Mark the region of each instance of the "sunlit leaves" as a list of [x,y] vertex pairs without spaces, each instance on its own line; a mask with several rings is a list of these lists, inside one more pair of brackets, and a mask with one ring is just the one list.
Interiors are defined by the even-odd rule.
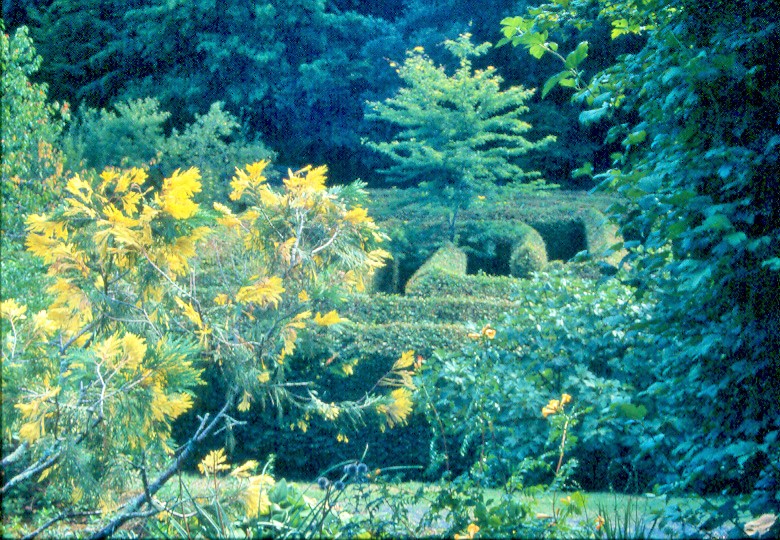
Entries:
[[314,323],[321,326],[328,326],[339,323],[342,321],[335,309],[323,315],[317,312],[314,318]]
[[238,302],[247,303],[252,302],[264,307],[270,305],[278,306],[281,296],[285,289],[282,285],[281,277],[275,276],[268,278],[259,279],[252,285],[243,287],[237,292],[236,299]]
[[193,216],[199,207],[192,199],[195,194],[201,191],[200,174],[195,168],[191,168],[184,172],[177,170],[170,177],[165,179],[160,194],[156,196],[156,201],[162,210],[166,212],[176,219],[187,219]]

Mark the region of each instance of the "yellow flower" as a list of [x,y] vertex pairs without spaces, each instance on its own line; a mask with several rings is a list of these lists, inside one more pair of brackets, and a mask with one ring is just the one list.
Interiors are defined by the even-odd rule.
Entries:
[[415,52],[424,52],[424,47],[420,46],[417,46],[413,48],[414,53]]
[[496,334],[496,330],[491,328],[487,328],[484,333],[487,338],[492,340],[493,339],[494,339]]
[[566,393],[565,393],[563,394],[562,395],[561,404],[564,405],[572,401],[572,396]]
[[556,399],[551,399],[548,403],[542,410],[542,414],[545,418],[551,415],[556,413],[561,410],[560,401]]
[[476,524],[472,523],[467,527],[466,534],[455,534],[454,536],[455,540],[469,540],[474,539],[476,534],[480,529]]
[[599,515],[595,518],[596,529],[597,531],[601,530],[601,529],[605,523],[605,519],[603,516]]

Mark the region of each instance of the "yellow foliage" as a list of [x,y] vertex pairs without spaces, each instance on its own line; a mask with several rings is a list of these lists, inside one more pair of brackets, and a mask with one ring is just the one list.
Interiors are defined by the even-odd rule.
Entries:
[[302,194],[319,192],[324,190],[327,170],[327,166],[314,167],[308,166],[295,173],[288,171],[288,178],[284,179],[284,184],[290,192],[297,192]]
[[220,449],[209,452],[198,465],[199,472],[204,475],[216,474],[217,472],[230,469],[230,465],[227,462],[224,449]]
[[414,359],[414,350],[408,350],[401,354],[403,355],[393,364],[393,370],[397,370],[406,368],[412,366]]
[[151,405],[152,413],[153,417],[159,421],[166,421],[175,419],[192,407],[192,398],[187,394],[182,393],[166,395],[158,386],[154,386],[153,397]]
[[161,192],[155,196],[155,200],[162,210],[176,219],[187,219],[195,215],[198,209],[198,205],[192,200],[193,195],[201,191],[200,174],[196,168],[191,168],[182,173],[179,168],[168,178],[164,179]]
[[238,467],[231,471],[230,476],[238,478],[247,478],[250,476],[249,472],[253,471],[258,467],[258,462],[254,460],[249,460],[242,465]]
[[273,304],[276,308],[281,298],[281,294],[286,290],[282,285],[282,279],[276,276],[269,277],[258,280],[254,285],[242,287],[238,292],[235,299],[240,302],[253,302],[263,307]]
[[315,324],[322,326],[328,326],[339,323],[344,321],[344,319],[340,318],[338,314],[334,309],[322,316],[318,311],[314,319]]
[[251,395],[245,391],[242,397],[242,401],[238,404],[237,408],[239,412],[247,412],[250,408],[250,401]]
[[175,297],[174,299],[177,305],[183,310],[183,314],[193,323],[199,328],[203,328],[203,322],[201,317],[199,313],[194,308],[191,303],[183,301],[180,297]]
[[7,300],[0,302],[0,317],[4,318],[10,321],[13,321],[26,318],[27,306],[18,304],[14,299],[7,299]]
[[260,186],[266,182],[266,177],[262,174],[265,168],[270,162],[266,160],[247,165],[244,171],[236,168],[236,172],[231,183],[232,191],[229,197],[234,201],[240,200],[246,190],[257,190]]
[[268,475],[264,474],[250,477],[248,486],[243,490],[242,497],[245,505],[247,517],[252,518],[270,513],[271,503],[268,494],[269,488],[273,487],[275,483],[274,479]]
[[360,206],[356,206],[356,207],[346,212],[343,217],[344,220],[353,224],[357,225],[363,223],[368,223],[373,225],[373,221],[368,217],[367,210]]
[[391,429],[396,425],[404,425],[408,416],[411,412],[412,406],[411,394],[409,390],[405,388],[399,388],[392,391],[390,395],[390,403],[378,405],[376,409],[378,413],[385,416],[387,423]]

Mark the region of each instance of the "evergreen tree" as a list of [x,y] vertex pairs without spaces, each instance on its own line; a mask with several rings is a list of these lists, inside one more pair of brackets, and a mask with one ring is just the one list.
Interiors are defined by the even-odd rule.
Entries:
[[521,118],[528,109],[524,104],[535,91],[516,86],[501,90],[502,79],[492,66],[474,70],[471,59],[485,53],[491,45],[487,42],[477,46],[471,43],[469,34],[463,34],[456,40],[447,40],[444,45],[459,61],[459,68],[450,76],[442,65],[437,67],[420,46],[408,53],[406,62],[396,70],[406,85],[385,102],[370,102],[368,118],[387,121],[400,127],[393,140],[386,142],[365,142],[369,147],[390,158],[393,164],[383,171],[397,181],[408,184],[427,184],[434,195],[441,197],[450,210],[449,220],[450,234],[453,239],[457,215],[479,192],[493,185],[538,178],[539,172],[523,170],[522,158],[530,151],[542,148],[555,139],[551,135],[533,143],[523,136],[533,127]]

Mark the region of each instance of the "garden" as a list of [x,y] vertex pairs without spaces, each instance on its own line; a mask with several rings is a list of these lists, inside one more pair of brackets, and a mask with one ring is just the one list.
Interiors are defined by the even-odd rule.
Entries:
[[4,538],[418,538],[768,538],[780,536],[780,189],[780,89],[778,60],[763,53],[780,39],[776,8],[759,1],[702,5],[692,0],[504,2],[326,1],[209,2],[40,0],[2,7],[2,212],[0,216],[0,329],[2,333],[2,529]]

